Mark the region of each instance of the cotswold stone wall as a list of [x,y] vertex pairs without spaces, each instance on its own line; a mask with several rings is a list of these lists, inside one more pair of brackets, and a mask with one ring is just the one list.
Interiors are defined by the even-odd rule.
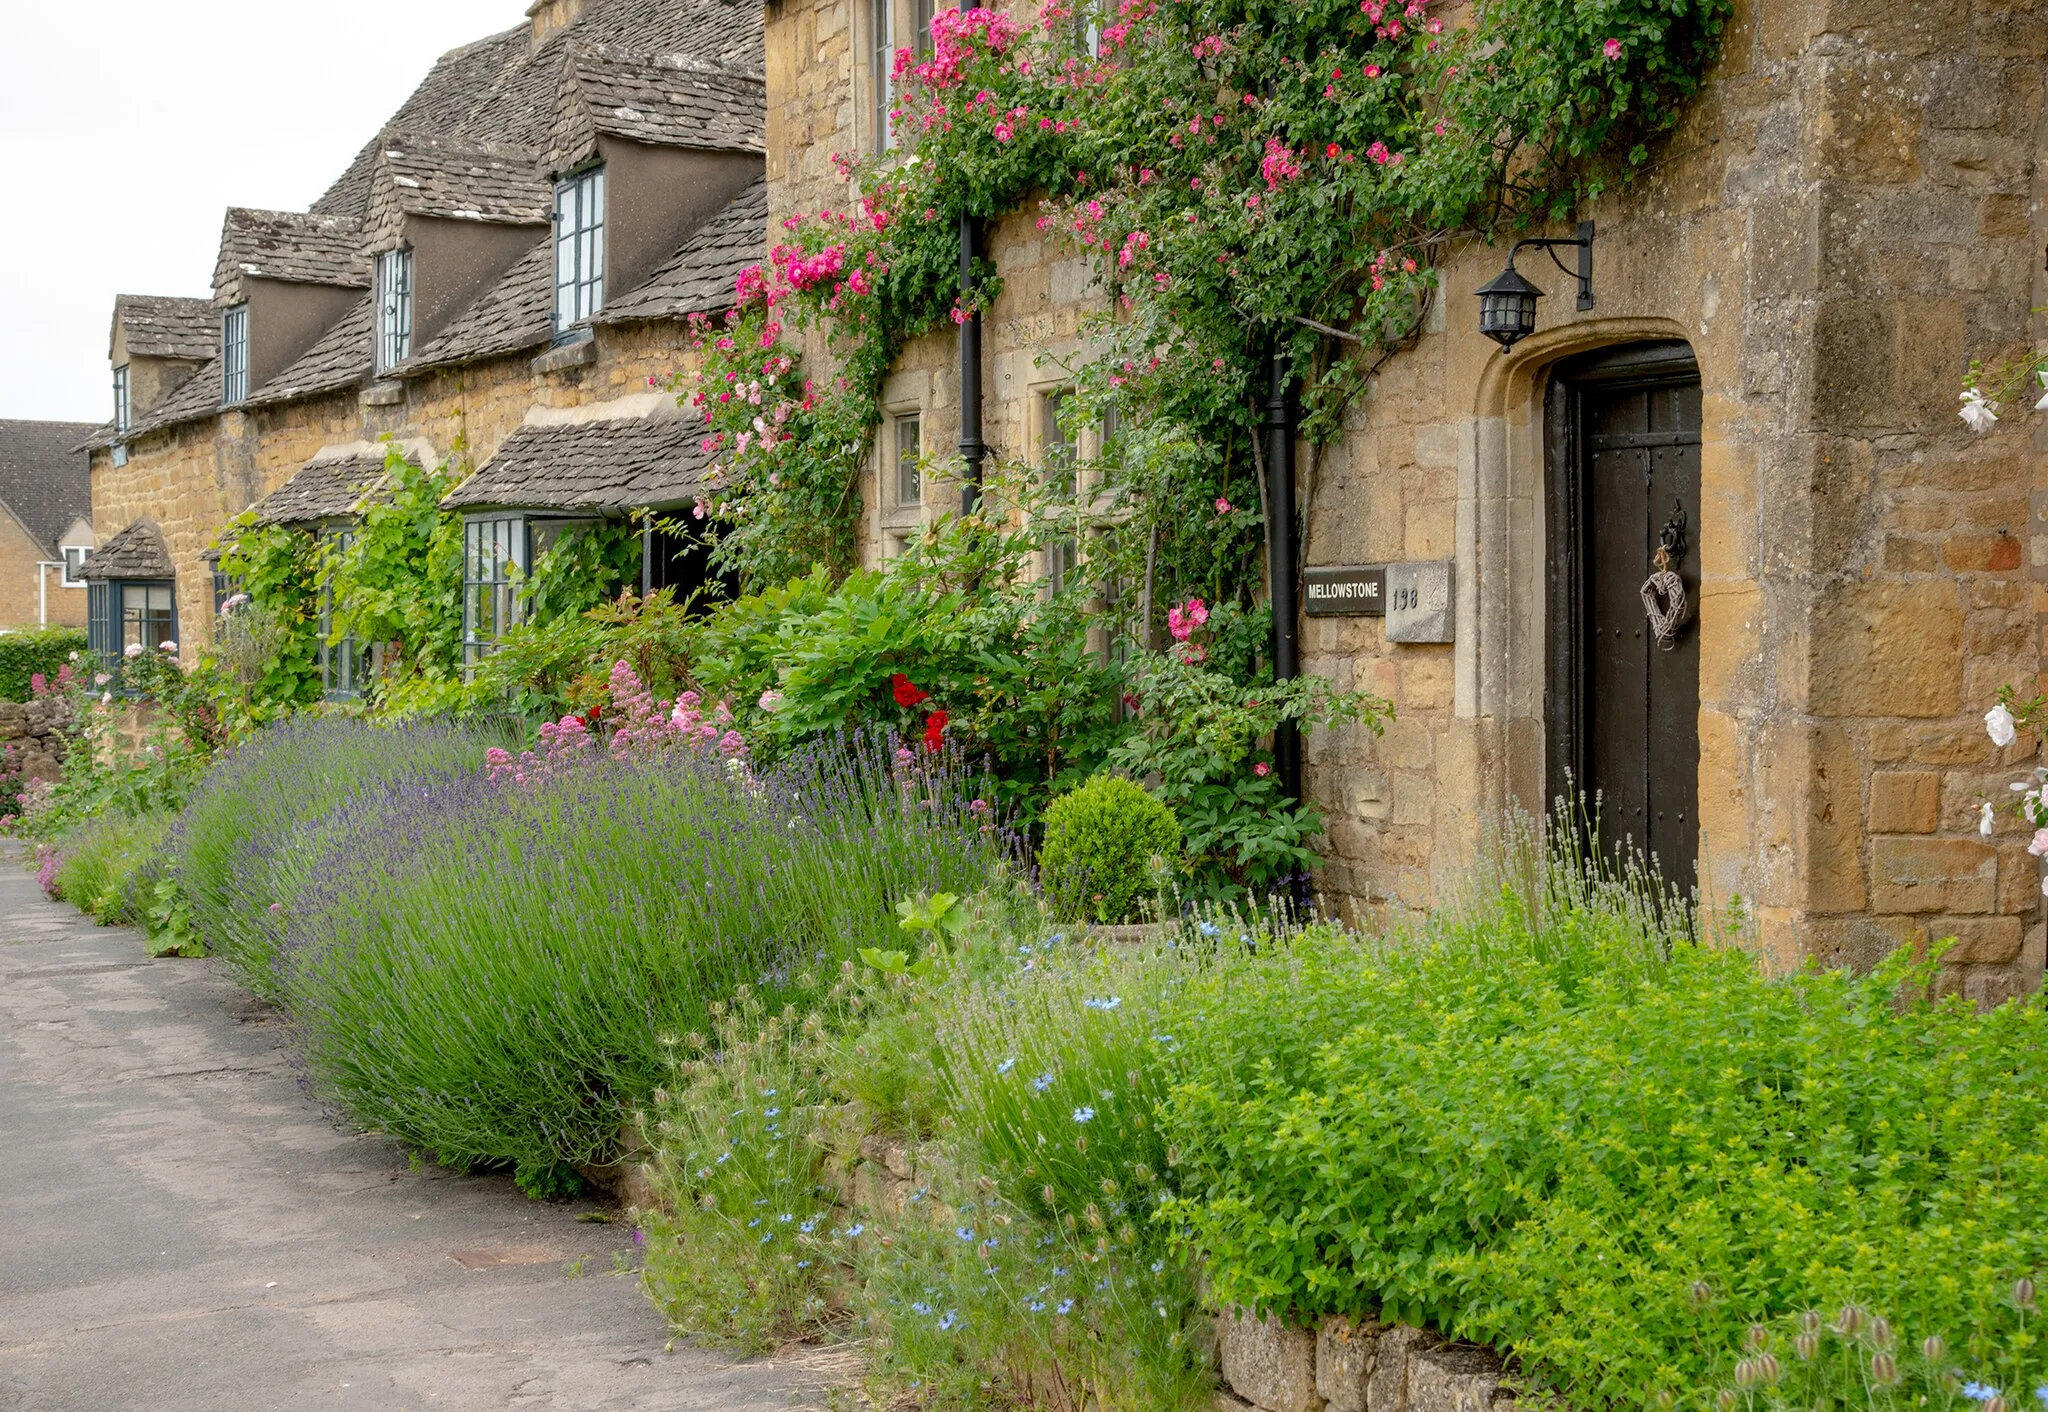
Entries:
[[[1330,814],[1325,892],[1354,916],[1435,906],[1501,811],[1546,807],[1543,404],[1550,368],[1567,356],[1622,342],[1680,338],[1693,345],[1703,384],[1702,518],[1689,568],[1701,645],[1701,880],[1718,900],[1741,895],[1771,956],[1869,965],[1894,947],[1956,936],[1945,983],[1986,1003],[2040,982],[2044,947],[2038,869],[2009,813],[1988,840],[1974,830],[1980,799],[1998,800],[2034,742],[1995,752],[1979,722],[2001,682],[2032,696],[2048,643],[2048,445],[2021,416],[1977,439],[1954,416],[1965,366],[2046,334],[2027,311],[2048,301],[2039,255],[2048,245],[2048,155],[2042,62],[2048,35],[2040,0],[1944,0],[1906,8],[1862,0],[1739,0],[1720,61],[1680,130],[1660,144],[1640,181],[1579,213],[1597,220],[1595,309],[1577,312],[1561,275],[1529,265],[1548,290],[1538,332],[1507,355],[1477,333],[1475,288],[1502,267],[1500,248],[1455,251],[1421,339],[1387,364],[1334,446],[1302,449],[1309,565],[1448,558],[1456,567],[1455,643],[1392,646],[1374,618],[1307,619],[1302,627],[1306,669],[1391,698],[1397,714],[1383,737],[1341,729],[1308,742],[1308,791]],[[837,0],[783,0],[768,12],[770,206],[776,218],[847,199],[826,159],[854,145],[858,61]],[[1035,455],[1035,404],[1096,298],[1076,252],[1039,239],[1029,210],[996,224],[988,243],[1007,285],[987,317],[987,438],[1004,456]],[[921,411],[926,449],[949,453],[958,434],[957,357],[950,332],[914,342],[884,391],[889,412]],[[927,486],[924,507],[892,508],[869,482],[870,554],[884,556],[902,530],[955,504],[956,487]]]
[[116,469],[104,450],[93,458],[93,521],[110,533],[144,514],[158,519],[176,568],[182,656],[187,662],[210,637],[212,625],[212,565],[203,558],[229,520],[292,477],[320,448],[389,436],[403,443],[424,439],[439,457],[458,456],[471,467],[489,458],[533,408],[585,406],[650,391],[646,380],[688,367],[685,331],[675,322],[598,327],[591,362],[545,371],[535,366],[535,350],[435,372],[404,383],[401,399],[391,404],[368,401],[353,388],[299,402],[233,411],[142,437],[132,446],[127,466]]

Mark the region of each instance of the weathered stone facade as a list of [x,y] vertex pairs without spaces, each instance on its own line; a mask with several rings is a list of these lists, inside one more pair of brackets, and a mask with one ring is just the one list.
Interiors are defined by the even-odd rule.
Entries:
[[[2048,301],[2038,256],[2048,244],[2048,135],[2042,106],[2048,26],[2037,0],[1951,0],[1906,8],[1853,0],[1742,0],[1707,86],[1635,186],[1597,201],[1596,308],[1578,313],[1553,279],[1537,333],[1506,354],[1477,333],[1475,288],[1501,269],[1499,248],[1469,247],[1450,260],[1422,338],[1388,363],[1334,446],[1302,451],[1309,565],[1450,559],[1457,570],[1454,644],[1388,644],[1376,618],[1306,619],[1304,669],[1389,697],[1397,711],[1383,738],[1341,729],[1308,742],[1307,789],[1329,812],[1327,892],[1353,910],[1426,907],[1441,900],[1493,816],[1547,804],[1544,391],[1558,360],[1602,346],[1679,338],[1692,345],[1702,387],[1701,515],[1692,570],[1700,649],[1698,794],[1703,888],[1721,903],[1739,895],[1771,956],[1869,963],[1898,945],[1956,936],[1947,982],[1986,1002],[2039,982],[2044,957],[2039,868],[2009,810],[1988,839],[1975,831],[1980,800],[2000,802],[2033,742],[1994,751],[1979,719],[2001,682],[2032,696],[2048,637],[2048,446],[2036,418],[1975,438],[1954,415],[1969,358],[1996,358],[2042,332],[2028,311]],[[769,197],[774,218],[846,199],[829,153],[858,147],[863,44],[840,0],[780,0],[767,14]],[[1006,286],[986,318],[986,437],[1001,456],[1033,457],[1036,397],[1060,377],[1044,360],[1070,351],[1091,298],[1085,261],[1039,237],[1029,212],[1000,221],[987,241]],[[954,340],[936,334],[909,347],[884,392],[886,411],[921,413],[926,450],[949,451],[959,420]],[[923,506],[901,510],[870,481],[870,552],[888,554],[891,535],[954,504],[952,487],[926,485]]]

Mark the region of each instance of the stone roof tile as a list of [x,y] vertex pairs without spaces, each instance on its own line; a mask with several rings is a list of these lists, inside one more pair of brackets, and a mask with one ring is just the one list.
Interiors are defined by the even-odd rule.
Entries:
[[175,571],[159,527],[153,519],[143,518],[135,521],[107,540],[88,556],[83,577],[91,580],[173,579]]
[[369,286],[369,264],[361,249],[361,223],[355,218],[230,207],[225,219],[214,284],[217,292],[242,275],[305,283],[361,288]]
[[[472,142],[464,138],[395,131],[388,133],[379,151],[380,168],[372,201],[373,210],[387,201],[406,214],[510,224],[546,224],[552,216],[553,191],[537,153],[504,145]],[[370,224],[381,225],[381,215],[372,213]]]
[[767,249],[767,191],[765,179],[753,182],[712,219],[692,233],[677,254],[655,272],[644,285],[610,303],[597,319],[600,324],[682,317],[694,313],[715,313],[733,305],[736,280],[742,271],[765,260]]
[[90,456],[79,444],[97,429],[88,424],[47,421],[0,420],[0,500],[33,536],[47,558],[56,559],[59,538],[75,519],[91,513]]
[[553,335],[553,250],[551,241],[543,240],[510,267],[496,285],[447,326],[435,340],[394,371],[401,374],[507,354],[547,343]]
[[702,428],[690,418],[672,414],[629,419],[522,425],[495,454],[442,502],[449,509],[496,507],[592,512],[671,507],[691,501],[697,494],[708,459],[700,447]]
[[125,439],[131,442],[146,432],[211,415],[219,411],[223,394],[221,359],[215,358],[199,368],[160,405],[132,424]]
[[[554,137],[558,154],[579,153],[589,130],[651,145],[759,153],[765,150],[765,85],[757,73],[685,56],[630,53],[608,48],[577,48],[569,55],[564,82],[564,116]],[[569,105],[580,102],[580,114]]]
[[202,360],[216,356],[220,337],[220,313],[210,299],[163,296],[145,296],[117,294],[113,324],[123,332],[127,354],[131,356]]
[[313,458],[281,486],[250,509],[261,524],[302,525],[353,516],[384,485],[388,454],[381,448]]

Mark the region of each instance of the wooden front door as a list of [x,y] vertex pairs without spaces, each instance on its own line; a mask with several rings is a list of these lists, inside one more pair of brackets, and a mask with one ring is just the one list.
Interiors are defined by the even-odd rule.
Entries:
[[[1697,881],[1699,653],[1697,625],[1701,391],[1697,368],[1687,344],[1661,343],[1605,351],[1560,365],[1549,389],[1550,666],[1547,705],[1552,797],[1582,795],[1604,851],[1624,844],[1653,856],[1665,880],[1689,891]],[[1657,568],[1660,544],[1687,597],[1684,619],[1660,640],[1642,591]]]

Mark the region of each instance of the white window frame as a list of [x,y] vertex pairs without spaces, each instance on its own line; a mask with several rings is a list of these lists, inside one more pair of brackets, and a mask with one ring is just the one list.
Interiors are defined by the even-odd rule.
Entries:
[[555,260],[554,326],[558,342],[599,313],[604,303],[606,186],[605,167],[596,165],[557,181],[554,218]]
[[398,247],[378,254],[376,275],[377,295],[376,365],[379,371],[387,371],[411,357],[413,322],[413,251],[407,247]]
[[131,365],[124,364],[113,368],[114,428],[117,433],[125,434],[130,428],[132,416],[131,391]]
[[[923,449],[923,418],[920,410],[912,410],[892,416],[890,437],[891,477],[894,503],[900,507],[920,507],[923,502],[922,463]],[[906,449],[905,440],[907,434],[912,438],[912,444]]]
[[248,303],[244,302],[227,308],[222,316],[222,406],[235,406],[245,401],[249,395]]
[[480,513],[468,518],[464,526],[463,650],[465,671],[471,670],[495,649],[499,635],[519,622],[521,611],[518,589],[530,567],[529,517],[516,511]]
[[61,587],[76,588],[85,586],[84,571],[85,562],[91,551],[91,546],[60,546],[60,553],[64,566],[60,579]]

